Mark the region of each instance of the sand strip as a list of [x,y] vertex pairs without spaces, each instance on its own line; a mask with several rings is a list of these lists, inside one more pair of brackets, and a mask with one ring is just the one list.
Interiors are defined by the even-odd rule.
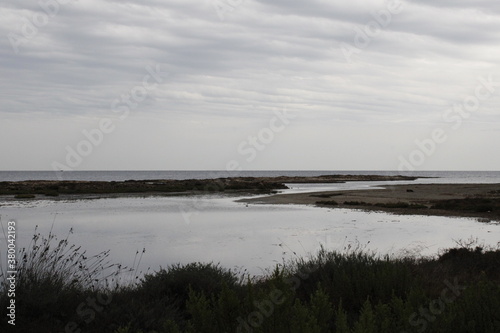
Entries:
[[308,193],[280,194],[269,196],[239,200],[243,202],[258,204],[301,204],[335,208],[346,208],[361,209],[371,211],[382,211],[400,214],[431,215],[444,216],[457,216],[478,218],[484,221],[493,220],[500,221],[500,184],[411,184],[407,185],[389,185],[382,189],[353,190],[343,191],[331,191]]

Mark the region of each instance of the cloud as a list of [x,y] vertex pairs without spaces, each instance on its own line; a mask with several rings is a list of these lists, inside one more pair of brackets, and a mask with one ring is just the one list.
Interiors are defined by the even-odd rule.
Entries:
[[[386,143],[379,138],[392,125],[442,123],[442,113],[451,105],[474,93],[478,77],[492,75],[498,77],[500,5],[493,1],[402,1],[401,12],[391,14],[388,24],[380,28],[365,47],[359,48],[355,38],[395,1],[322,1],[242,1],[221,19],[213,5],[216,1],[89,1],[68,1],[51,16],[36,2],[12,2],[0,4],[0,66],[1,116],[26,125],[41,119],[86,125],[103,117],[116,117],[111,104],[140,84],[147,73],[146,67],[159,65],[168,76],[131,111],[135,115],[155,119],[178,121],[185,130],[179,132],[178,144],[188,151],[194,147],[184,135],[196,118],[238,127],[243,122],[266,121],[274,110],[287,108],[301,116],[296,126],[304,126],[304,130],[329,124],[350,127],[352,123],[367,130],[355,134],[369,136],[374,146]],[[477,119],[495,122],[497,94],[483,103]],[[77,131],[60,138],[59,145],[53,146],[56,136],[41,142],[63,154],[65,146],[79,139]],[[215,129],[202,131],[215,142],[224,141],[225,134]],[[350,45],[358,49],[348,62],[341,45]],[[283,152],[276,169],[294,161]],[[34,161],[35,168],[47,168],[50,158]],[[12,33],[21,38],[17,54],[12,46]],[[24,33],[31,23],[37,32],[28,38]],[[187,168],[195,168],[189,158],[180,157]],[[47,24],[37,24],[35,17],[39,19],[48,16]],[[31,129],[34,138],[48,134]],[[18,167],[31,168],[24,158]],[[15,162],[16,158],[10,149],[4,151]],[[318,169],[324,164],[324,157],[318,158]],[[152,152],[158,150],[153,141],[149,143]],[[149,127],[144,123],[139,128],[147,132]],[[27,142],[22,149],[32,150]],[[328,139],[328,131],[319,131]],[[226,156],[222,150],[217,156]]]

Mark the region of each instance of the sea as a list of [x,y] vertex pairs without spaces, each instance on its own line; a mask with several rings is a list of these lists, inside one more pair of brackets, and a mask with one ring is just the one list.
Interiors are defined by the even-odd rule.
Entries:
[[[493,247],[500,246],[500,224],[496,221],[484,222],[477,219],[435,216],[397,215],[381,212],[368,212],[352,209],[336,209],[299,205],[283,205],[247,204],[237,201],[245,196],[236,197],[219,194],[206,194],[195,196],[113,196],[96,199],[54,198],[15,200],[12,196],[0,198],[0,230],[5,230],[8,222],[15,221],[17,248],[31,246],[34,234],[46,235],[53,234],[59,240],[69,236],[68,243],[80,246],[89,255],[109,250],[109,261],[135,268],[135,275],[153,272],[177,263],[212,262],[233,270],[254,276],[267,274],[276,266],[291,260],[313,256],[320,247],[334,251],[346,251],[356,248],[382,255],[436,256],[444,250],[462,243],[470,243]],[[313,176],[334,174],[371,175],[405,175],[419,177],[416,181],[378,182],[350,182],[343,184],[286,184],[290,187],[284,193],[324,190],[350,190],[384,186],[390,184],[435,183],[500,183],[500,172],[470,171],[424,171],[414,172],[382,171],[322,171],[68,171],[63,172],[45,171],[0,171],[0,181],[49,180],[113,181],[159,179],[202,179],[231,177],[288,176]],[[5,265],[7,246],[4,235],[0,234],[0,265]]]
[[308,176],[331,175],[337,174],[344,175],[380,175],[389,176],[400,175],[427,178],[433,178],[432,182],[467,183],[500,183],[500,171],[372,171],[368,170],[364,171],[356,171],[342,170],[338,171],[320,170],[309,171],[293,170],[244,171],[203,170],[197,171],[189,171],[170,170],[166,171],[0,171],[0,181],[48,180],[68,180],[91,181],[115,181],[138,180],[172,179],[176,180],[191,179],[208,179],[234,177],[249,177]]

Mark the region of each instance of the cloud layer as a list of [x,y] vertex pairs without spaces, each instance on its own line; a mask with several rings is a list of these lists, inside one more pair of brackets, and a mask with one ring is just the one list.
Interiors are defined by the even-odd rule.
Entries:
[[[1,153],[3,170],[51,169],[54,161],[65,164],[68,148],[76,150],[81,140],[89,140],[81,132],[98,128],[101,119],[111,119],[114,127],[74,169],[225,169],[228,161],[236,160],[243,169],[397,169],[401,157],[409,159],[414,150],[423,150],[415,143],[432,137],[434,128],[443,128],[447,137],[446,142],[438,143],[435,150],[413,164],[416,169],[500,169],[500,160],[495,153],[495,142],[499,142],[498,128],[500,36],[500,4],[496,1],[358,1],[275,1],[237,0],[111,1],[42,0],[38,2],[0,2],[0,38]],[[240,145],[265,129],[277,110],[285,110],[296,116],[284,130],[276,133],[251,162],[237,150]],[[470,111],[447,113],[448,109],[475,95],[480,79],[493,81],[494,91]],[[151,75],[147,68],[160,68],[161,80],[150,79],[155,88],[144,89],[144,76]]]

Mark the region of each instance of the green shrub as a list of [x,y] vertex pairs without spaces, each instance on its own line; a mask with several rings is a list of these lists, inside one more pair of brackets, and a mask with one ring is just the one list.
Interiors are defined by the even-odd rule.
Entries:
[[237,276],[230,271],[222,267],[218,264],[208,263],[210,264],[194,263],[184,265],[174,264],[153,274],[147,274],[142,281],[139,290],[147,299],[157,301],[167,299],[178,304],[183,307],[189,298],[190,290],[200,293],[203,293],[208,296],[216,295],[222,291],[224,285],[231,287],[236,285],[238,280]]

